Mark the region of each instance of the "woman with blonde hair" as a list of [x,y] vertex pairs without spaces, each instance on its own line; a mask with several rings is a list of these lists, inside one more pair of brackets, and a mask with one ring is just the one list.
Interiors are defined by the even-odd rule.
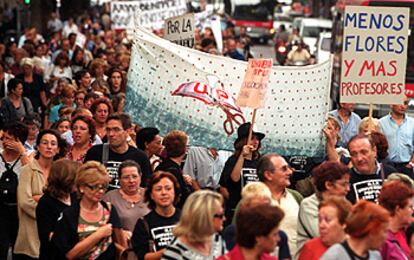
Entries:
[[361,121],[358,128],[359,132],[359,133],[368,134],[374,131],[377,132],[381,132],[380,123],[379,124],[379,119],[375,118],[371,118],[372,122],[371,129],[369,129],[370,119],[369,117],[366,117],[361,120]]
[[115,207],[108,203],[102,200],[104,194],[108,187],[110,178],[104,165],[95,161],[89,161],[84,164],[78,169],[75,182],[80,201],[63,211],[63,215],[58,220],[55,231],[52,238],[52,242],[58,250],[60,258],[77,259],[115,259],[115,250],[114,241],[125,247],[120,221]]
[[223,199],[221,195],[215,192],[207,190],[202,190],[194,193],[189,196],[183,208],[181,218],[173,232],[176,238],[173,241],[165,250],[161,259],[214,259],[225,253],[224,244],[218,232],[222,231],[224,219]]

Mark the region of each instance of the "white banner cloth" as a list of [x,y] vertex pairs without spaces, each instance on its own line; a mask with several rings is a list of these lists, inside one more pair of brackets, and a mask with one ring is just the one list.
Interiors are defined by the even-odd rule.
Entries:
[[[199,145],[221,149],[233,150],[233,143],[237,136],[237,121],[240,122],[240,114],[234,109],[223,109],[223,106],[209,106],[199,99],[185,96],[171,96],[173,92],[183,83],[197,87],[202,90],[210,88],[200,86],[208,85],[212,89],[221,89],[235,98],[240,88],[248,63],[224,57],[200,52],[196,50],[180,46],[158,37],[142,28],[137,28],[135,37],[128,76],[128,87],[126,103],[126,111],[131,114],[136,122],[145,127],[154,126],[160,129],[163,135],[173,129],[179,129],[185,131],[190,137],[190,145]],[[262,152],[276,152],[283,155],[295,155],[322,156],[324,152],[324,139],[322,133],[328,108],[330,77],[330,62],[328,61],[317,65],[304,67],[272,67],[265,108],[258,110],[256,120],[255,128],[266,135],[262,142]],[[244,108],[241,111],[246,121],[250,121],[252,110]],[[230,137],[222,124],[226,124],[226,130],[234,130]],[[236,121],[232,120],[232,116],[238,117]]]

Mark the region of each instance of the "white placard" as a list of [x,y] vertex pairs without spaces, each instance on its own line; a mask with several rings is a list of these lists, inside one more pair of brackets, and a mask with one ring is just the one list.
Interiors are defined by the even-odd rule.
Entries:
[[341,102],[346,103],[402,104],[405,91],[405,79],[407,52],[409,29],[409,8],[377,7],[347,6],[345,9],[341,80],[340,90],[341,96]]
[[188,47],[193,48],[195,44],[194,34],[195,24],[195,19],[193,13],[187,14],[171,18],[165,20],[164,29],[164,38],[179,45]]
[[112,29],[132,29],[139,25],[146,28],[155,29],[163,28],[164,20],[168,18],[181,15],[187,12],[186,0],[141,0],[139,1],[111,1],[111,15]]

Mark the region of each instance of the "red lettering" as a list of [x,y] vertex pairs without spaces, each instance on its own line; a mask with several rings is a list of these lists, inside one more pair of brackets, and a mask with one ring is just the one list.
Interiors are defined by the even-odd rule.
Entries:
[[368,62],[369,61],[364,61],[360,71],[359,74],[359,76],[363,76],[361,75],[363,74],[365,70],[372,70],[372,76],[375,76],[375,64],[373,60],[369,65]]
[[[207,85],[203,83],[198,82],[194,87],[194,92],[201,94],[206,94],[207,92]],[[202,89],[199,88],[202,87]]]
[[382,76],[385,76],[386,73],[385,72],[384,63],[382,62],[380,62],[380,64],[376,72],[375,76],[378,76],[379,73],[382,73]]
[[346,68],[345,75],[343,76],[347,77],[351,68],[355,61],[356,60],[352,60],[351,63],[347,63],[349,62],[348,60],[344,60],[344,61]]
[[395,60],[393,60],[389,62],[389,64],[393,69],[393,71],[392,72],[388,72],[387,75],[388,76],[396,76],[397,72],[397,70],[396,65],[395,67],[397,61]]
[[399,90],[399,92],[395,94],[401,94],[402,93],[403,85],[404,84],[400,83],[397,85],[397,87]]
[[222,90],[218,89],[216,89],[216,92],[220,100],[220,98],[228,99],[229,98],[227,94],[227,93]]

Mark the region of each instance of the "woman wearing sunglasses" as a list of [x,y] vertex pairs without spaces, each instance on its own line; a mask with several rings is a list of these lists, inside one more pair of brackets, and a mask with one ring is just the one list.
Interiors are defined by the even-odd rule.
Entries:
[[225,247],[222,239],[218,232],[222,232],[224,219],[223,198],[219,193],[207,190],[202,190],[191,194],[184,205],[181,217],[173,232],[176,237],[163,253],[162,259],[200,259],[211,260],[217,258],[225,253]]
[[101,163],[94,161],[89,161],[80,167],[77,173],[75,184],[81,201],[64,210],[63,214],[59,219],[52,240],[62,258],[75,259],[115,259],[115,250],[114,241],[125,247],[120,221],[116,209],[109,203],[102,201],[103,196],[107,188],[110,179],[105,167]]

